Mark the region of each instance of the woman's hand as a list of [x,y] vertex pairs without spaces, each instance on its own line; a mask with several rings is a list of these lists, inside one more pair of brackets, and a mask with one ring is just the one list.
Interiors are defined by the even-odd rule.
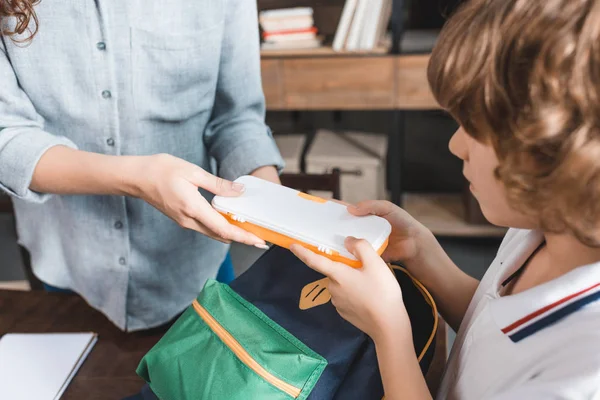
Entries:
[[202,188],[217,195],[226,196],[240,196],[244,190],[243,185],[222,179],[211,174],[199,167],[186,161],[167,154],[160,154],[151,156],[139,158],[138,168],[135,172],[134,195],[144,200],[175,221],[182,227],[197,231],[219,241],[227,243],[234,241],[262,248],[266,247],[265,242],[254,235],[229,223],[221,214],[217,212],[199,192],[197,188]]
[[383,259],[388,262],[401,262],[410,264],[412,260],[417,260],[421,254],[422,249],[425,245],[426,240],[432,240],[430,231],[405,211],[394,204],[387,201],[366,201],[353,206],[348,206],[348,211],[355,216],[360,216],[375,215],[384,218],[391,224],[392,228],[388,247],[382,255]]
[[382,260],[368,242],[349,237],[346,241],[346,248],[359,259],[363,264],[362,268],[356,269],[344,264],[335,262],[325,257],[319,255],[299,245],[291,245],[291,251],[311,268],[329,277],[330,281],[328,288],[332,298],[332,303],[342,317],[367,334],[376,341],[393,334],[403,335],[411,338],[410,322],[402,298],[402,294],[398,283],[387,264]]

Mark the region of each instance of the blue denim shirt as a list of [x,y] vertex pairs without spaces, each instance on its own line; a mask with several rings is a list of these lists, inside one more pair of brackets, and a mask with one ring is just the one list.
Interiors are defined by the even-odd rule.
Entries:
[[[264,120],[265,107],[261,84],[256,2],[252,0],[133,0],[42,1],[36,8],[39,18],[39,33],[29,46],[18,45],[3,37],[0,51],[0,187],[13,197],[20,243],[30,250],[35,274],[47,284],[74,290],[121,328],[131,331],[161,325],[183,310],[199,292],[207,278],[214,278],[228,248],[193,231],[185,230],[142,200],[115,196],[53,196],[28,189],[36,163],[47,149],[58,144],[109,155],[145,155],[166,152],[194,163],[230,180],[266,165],[282,166],[282,161]],[[15,21],[4,20],[10,27]]]

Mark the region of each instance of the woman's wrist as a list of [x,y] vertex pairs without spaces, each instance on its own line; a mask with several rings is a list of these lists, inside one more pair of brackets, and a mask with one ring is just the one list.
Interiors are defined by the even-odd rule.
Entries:
[[121,156],[115,166],[115,170],[117,171],[117,176],[115,180],[118,192],[126,196],[138,198],[142,198],[144,193],[147,182],[153,178],[149,174],[149,165],[152,156]]

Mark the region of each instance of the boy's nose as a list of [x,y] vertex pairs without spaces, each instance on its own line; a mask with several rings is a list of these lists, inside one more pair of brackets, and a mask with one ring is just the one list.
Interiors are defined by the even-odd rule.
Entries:
[[456,156],[464,161],[468,161],[468,147],[466,141],[466,133],[461,126],[453,135],[449,143],[449,148],[450,152]]

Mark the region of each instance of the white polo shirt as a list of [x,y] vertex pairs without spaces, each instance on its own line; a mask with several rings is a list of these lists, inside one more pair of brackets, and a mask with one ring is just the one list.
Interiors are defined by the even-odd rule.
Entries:
[[456,338],[437,399],[486,400],[526,399],[531,400],[568,399],[600,399],[600,263],[580,267],[552,281],[517,294],[506,296],[500,294],[503,282],[519,269],[544,240],[541,232],[524,230],[510,230],[503,241],[496,257],[481,282],[469,306]]

